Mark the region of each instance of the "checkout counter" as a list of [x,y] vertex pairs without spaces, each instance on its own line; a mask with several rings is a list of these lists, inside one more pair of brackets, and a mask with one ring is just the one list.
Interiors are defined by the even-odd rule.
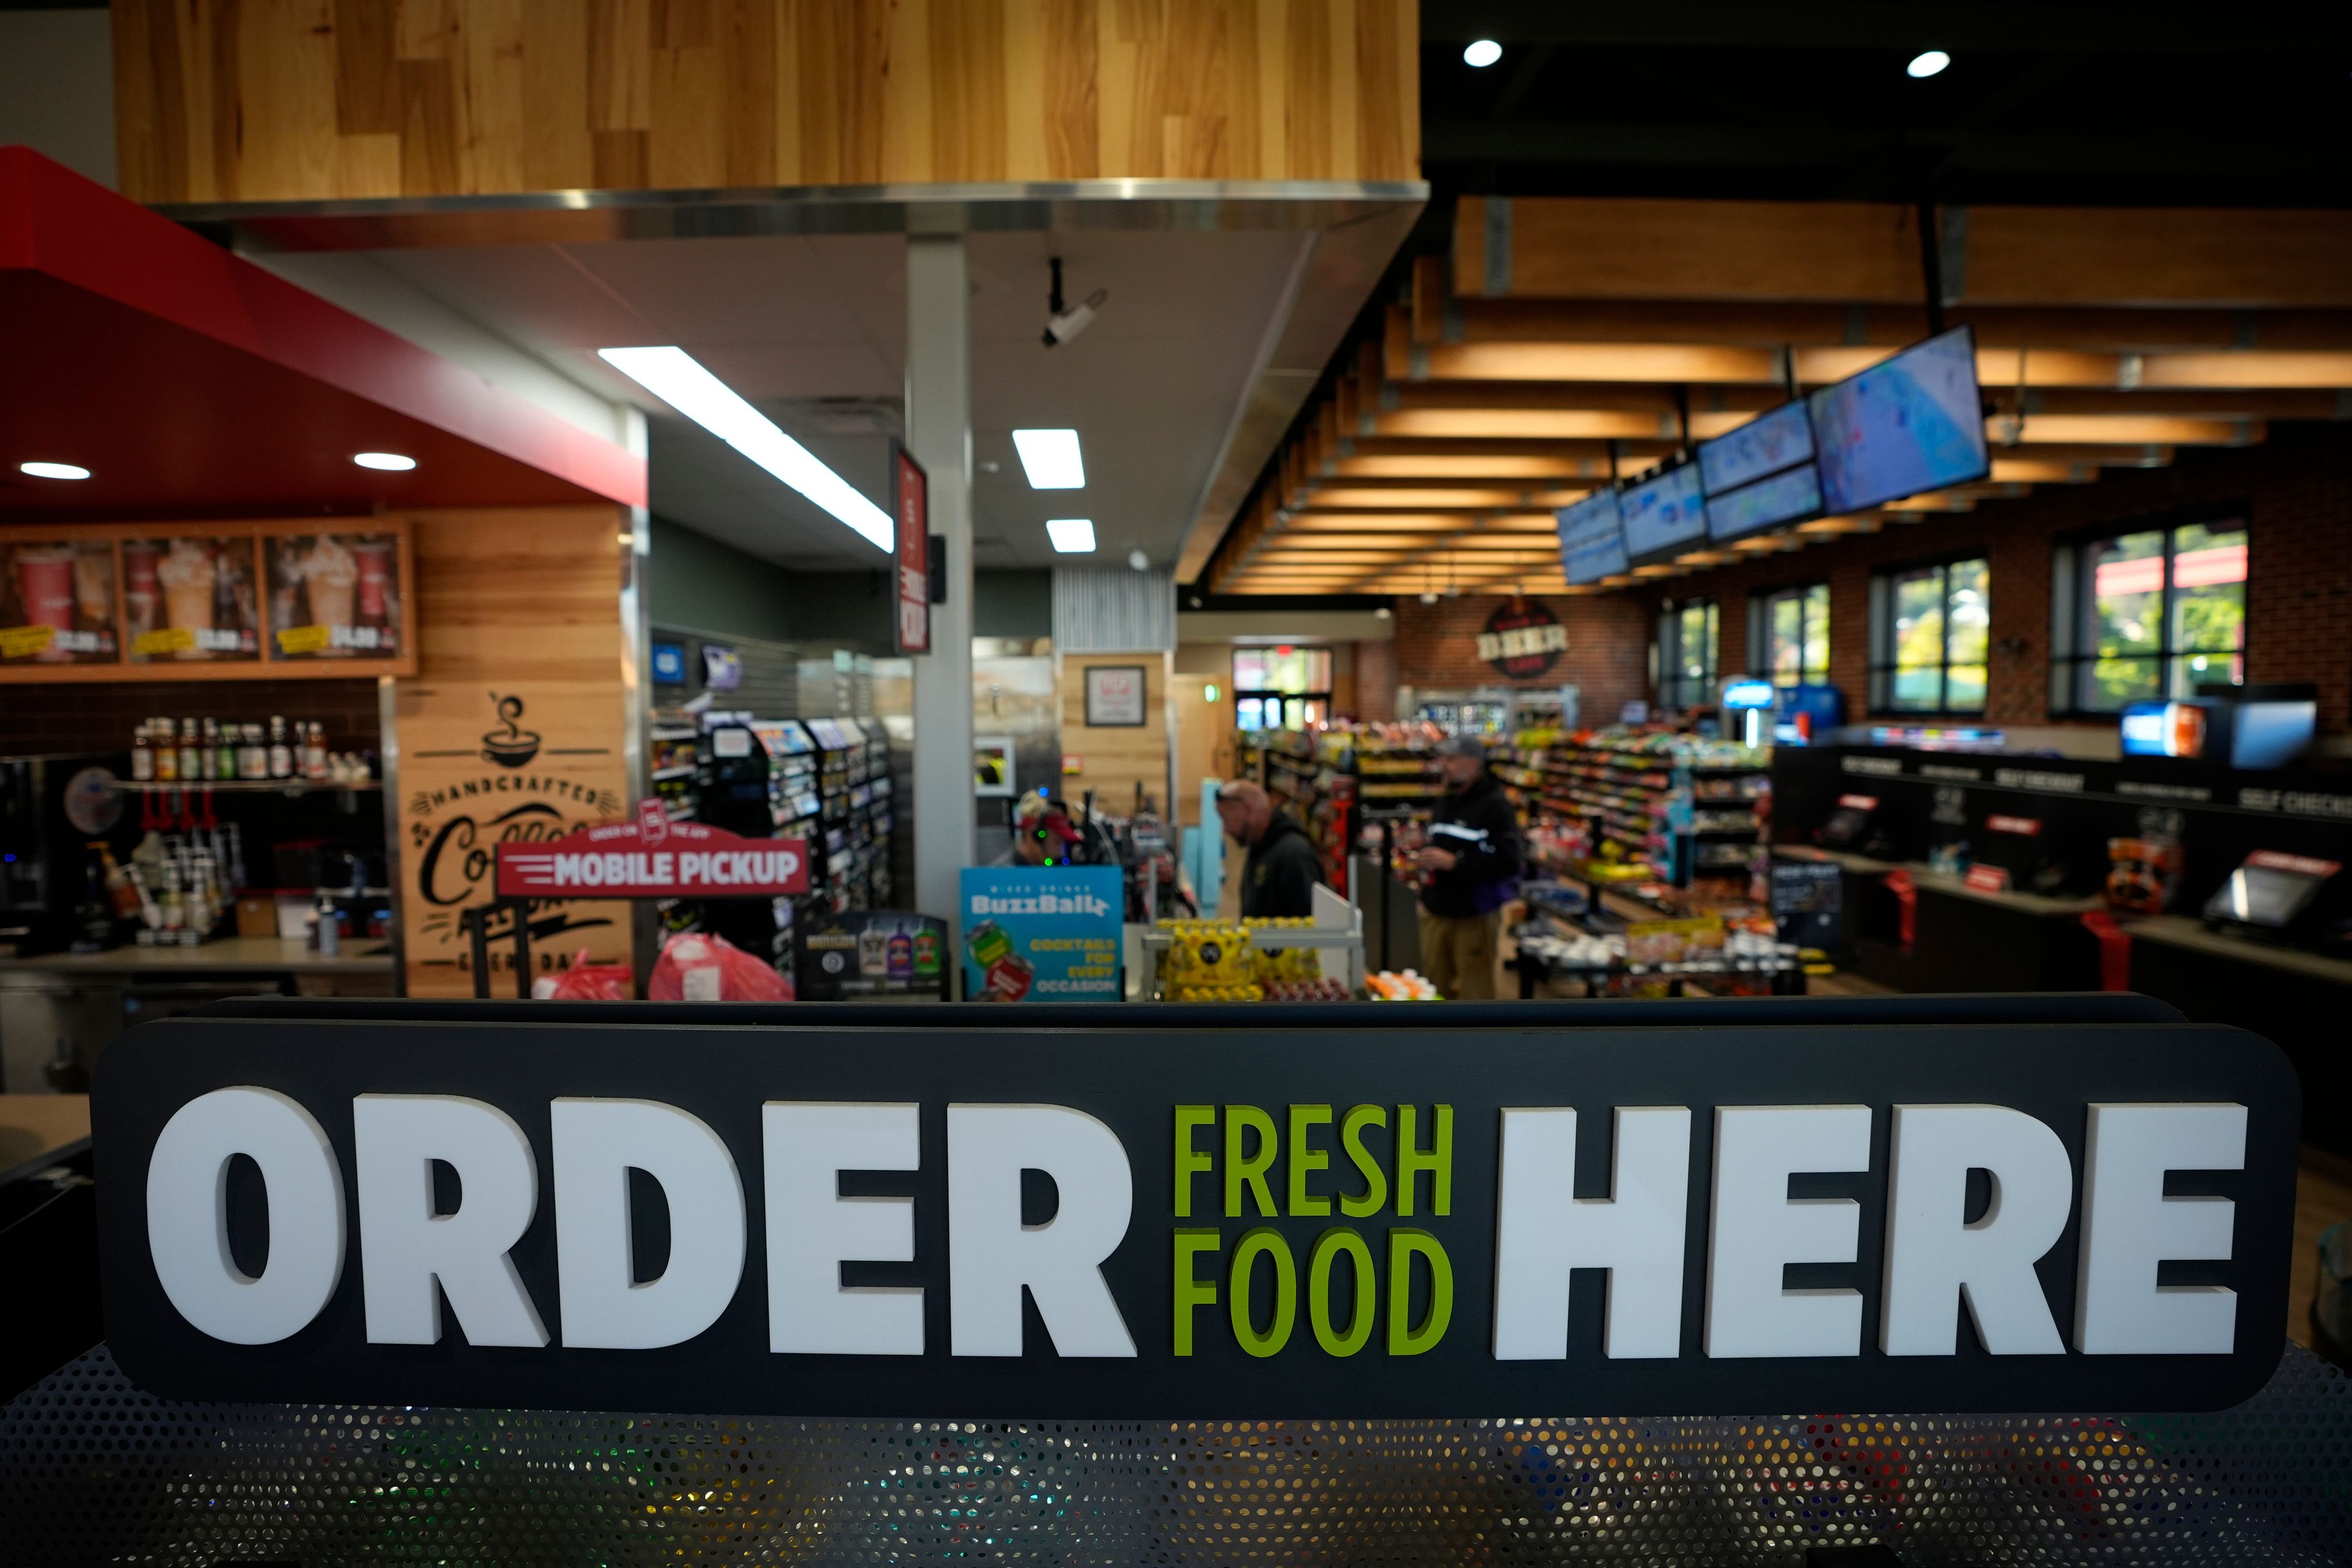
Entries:
[[[131,778],[131,759],[116,751],[0,758],[0,1094],[50,1094],[85,1089],[99,1052],[126,1027],[226,998],[257,995],[389,996],[395,987],[389,942],[366,932],[387,928],[390,889],[368,886],[383,861],[380,784],[371,781],[325,784],[299,779],[204,782],[186,789]],[[87,952],[80,902],[100,890],[93,855],[102,851],[131,867],[143,839],[160,843],[177,867],[185,849],[202,865],[223,868],[220,879],[240,906],[219,912],[216,937],[194,943],[142,941],[144,909],[114,904],[104,949]],[[338,953],[321,954],[306,941],[288,912],[307,918],[323,896],[348,917]],[[260,935],[241,906],[258,900]]]
[[[2248,768],[2183,758],[2065,759],[1883,746],[1780,747],[1774,754],[1774,859],[1838,868],[1841,886],[1834,942],[1847,967],[1865,979],[1904,992],[2133,990],[2168,1002],[2193,1021],[2233,1025],[2270,1037],[2286,1052],[2304,1081],[2305,1142],[2352,1158],[2352,1129],[2339,1110],[2352,1094],[2352,1069],[2342,1048],[2343,1019],[2352,1007],[2352,774],[2324,769]],[[2271,862],[2304,870],[2318,895],[2273,919],[2251,907],[2231,919],[2215,895]],[[2136,845],[2161,837],[2171,882],[2158,897],[2147,865],[2133,865]]]
[[351,940],[338,954],[322,955],[300,940],[272,937],[229,937],[194,946],[144,947],[131,945],[96,953],[58,952],[27,958],[0,956],[0,1094],[30,1095],[84,1090],[98,1055],[113,1037],[135,1024],[185,1012],[214,1000],[259,995],[388,996],[394,994],[394,962],[387,943]]

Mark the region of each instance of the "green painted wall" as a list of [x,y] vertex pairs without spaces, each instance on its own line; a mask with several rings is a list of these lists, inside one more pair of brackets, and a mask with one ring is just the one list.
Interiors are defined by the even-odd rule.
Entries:
[[733,637],[785,641],[792,639],[791,609],[795,595],[790,572],[680,525],[655,518],[647,569],[648,617],[656,626]]
[[976,573],[973,636],[997,637],[1040,637],[1052,636],[1052,573],[1046,570],[993,570]]
[[[837,646],[887,655],[891,641],[891,574],[887,568],[863,572],[795,573],[677,524],[656,519],[654,524],[647,583],[650,619],[656,626],[725,637]],[[973,633],[983,637],[1039,637],[1052,635],[1050,571],[993,570],[976,573]]]

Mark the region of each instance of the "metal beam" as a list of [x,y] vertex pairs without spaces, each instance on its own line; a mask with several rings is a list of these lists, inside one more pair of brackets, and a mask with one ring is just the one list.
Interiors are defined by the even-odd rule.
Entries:
[[907,242],[908,347],[905,379],[907,447],[927,472],[929,531],[945,540],[945,599],[931,605],[929,653],[913,657],[913,800],[898,807],[914,826],[914,907],[946,916],[951,950],[961,935],[959,873],[976,859],[971,769],[972,547],[970,287],[965,238],[960,235],[911,236]]
[[1952,50],[2060,52],[2099,56],[2267,54],[2333,41],[2339,49],[2352,39],[2339,6],[2272,2],[2232,5],[2223,26],[2171,28],[2121,27],[2111,11],[1997,1],[1963,6],[1890,6],[1878,0],[1822,0],[1801,6],[1762,7],[1731,0],[1688,0],[1666,9],[1539,0],[1452,0],[1423,6],[1422,37],[1427,47],[1493,37],[1508,45],[1542,43],[1583,47],[1733,47],[1755,49],[1916,50],[1932,45]]
[[1431,120],[1423,128],[1423,159],[1429,169],[1461,163],[1540,166],[1548,175],[1591,169],[1704,170],[1718,184],[1727,174],[1811,173],[1846,174],[1838,184],[1851,189],[1853,170],[1908,159],[1932,162],[1946,175],[2117,176],[2156,181],[2167,174],[2217,183],[2264,174],[2298,176],[2305,201],[2344,184],[2344,138],[2321,135],[2290,143],[2275,132],[2192,134],[2152,131],[2108,134],[2035,131],[2014,132],[1970,129],[1899,130],[1868,119],[1840,124],[1814,118],[1766,126],[1631,122],[1519,121],[1508,125]]
[[[1412,331],[1414,342],[1631,342],[1716,344],[1760,349],[1874,345],[1897,348],[1927,335],[1924,311],[1916,306],[1856,302],[1801,304],[1648,300],[1606,300],[1466,298],[1416,291]],[[2268,309],[2126,309],[2087,305],[2068,307],[1954,306],[1948,321],[1973,327],[1979,347],[2127,353],[2181,351],[2239,352],[2254,349],[2352,353],[2352,310]]]
[[[1917,297],[1917,211],[1891,204],[1559,197],[1465,197],[1457,205],[1454,241],[1454,286],[1466,294],[1558,298],[1912,304]],[[1980,205],[1942,210],[1950,248],[1944,295],[1948,305],[2280,307],[2338,310],[2352,306],[2352,212],[2324,209],[2100,208]],[[1489,221],[1496,204],[1507,205],[1508,224]],[[1491,245],[1507,248],[1499,266],[1486,255]],[[2352,162],[2352,137],[2339,150]]]

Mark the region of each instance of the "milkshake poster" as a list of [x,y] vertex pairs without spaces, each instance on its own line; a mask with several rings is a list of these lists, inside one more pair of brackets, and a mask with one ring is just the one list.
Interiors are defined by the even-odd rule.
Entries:
[[1123,901],[1122,871],[1117,867],[966,868],[961,874],[962,953],[967,999],[1001,1002],[1119,1001]]
[[391,531],[279,534],[265,538],[270,661],[396,658],[403,650],[402,538]]
[[184,533],[123,539],[121,545],[125,633],[131,663],[252,663],[260,658],[260,622],[257,579],[257,540],[248,533],[218,536]]
[[0,540],[0,666],[35,668],[59,665],[113,665],[121,659],[114,543],[108,538],[55,537]]

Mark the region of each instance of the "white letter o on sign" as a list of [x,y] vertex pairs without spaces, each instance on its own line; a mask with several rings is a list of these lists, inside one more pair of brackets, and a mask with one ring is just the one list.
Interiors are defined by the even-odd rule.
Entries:
[[[307,1326],[325,1305],[339,1281],[346,1238],[343,1183],[332,1147],[316,1120],[297,1101],[268,1089],[242,1087],[216,1089],[191,1100],[173,1114],[153,1145],[147,1184],[148,1236],[152,1258],[165,1294],[188,1322],[214,1339],[243,1345],[282,1341]],[[268,1258],[259,1278],[246,1276],[232,1258],[226,1220],[228,1163],[240,1152],[255,1160],[265,1180],[269,1226]]]

